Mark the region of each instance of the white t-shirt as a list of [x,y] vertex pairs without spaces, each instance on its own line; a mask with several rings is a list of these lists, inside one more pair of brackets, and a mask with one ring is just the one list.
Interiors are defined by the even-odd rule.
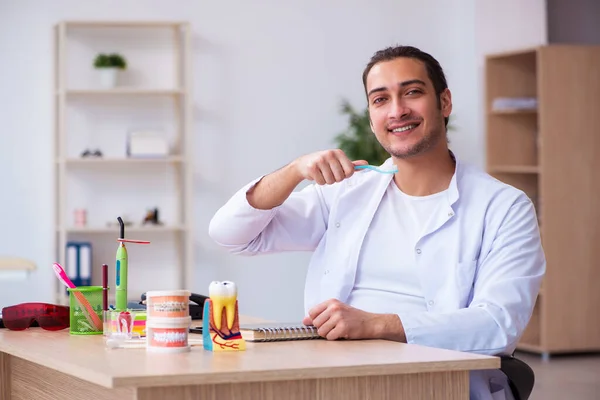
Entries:
[[392,180],[384,195],[367,232],[360,253],[354,286],[347,303],[355,308],[374,313],[397,313],[427,310],[415,263],[414,248],[423,231],[438,208],[445,204],[446,191],[427,196],[413,197],[402,192]]

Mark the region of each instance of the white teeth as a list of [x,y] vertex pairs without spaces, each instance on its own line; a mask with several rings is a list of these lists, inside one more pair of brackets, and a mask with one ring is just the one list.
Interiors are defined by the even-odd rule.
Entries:
[[394,129],[393,132],[401,132],[406,131],[412,129],[416,127],[416,125],[412,124],[414,125],[410,125],[403,127]]
[[218,296],[237,296],[237,288],[235,283],[230,281],[212,281],[209,287],[209,297],[213,298],[213,295]]
[[217,329],[221,329],[223,307],[226,309],[226,315],[227,325],[230,330],[232,329],[235,316],[235,308],[237,297],[237,287],[235,283],[230,281],[213,281],[209,286],[209,296],[212,302],[213,308],[213,317],[215,326]]

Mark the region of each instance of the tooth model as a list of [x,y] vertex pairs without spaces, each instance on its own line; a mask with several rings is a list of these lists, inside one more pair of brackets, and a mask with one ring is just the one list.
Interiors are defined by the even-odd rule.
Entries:
[[214,281],[209,285],[209,296],[212,301],[214,323],[217,330],[221,330],[223,307],[226,311],[226,317],[227,327],[230,331],[232,329],[234,320],[236,316],[236,311],[237,289],[235,283],[227,281],[222,282]]
[[241,351],[246,349],[245,342],[239,330],[239,320],[237,296],[237,288],[235,283],[230,281],[213,281],[209,286],[209,298],[204,302],[203,319],[203,345],[206,350],[218,352],[225,351]]

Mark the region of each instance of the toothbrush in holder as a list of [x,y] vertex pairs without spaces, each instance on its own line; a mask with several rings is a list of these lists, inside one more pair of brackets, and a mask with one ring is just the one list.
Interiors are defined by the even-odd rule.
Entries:
[[147,241],[125,239],[125,228],[124,223],[121,217],[117,217],[120,227],[120,235],[117,240],[119,243],[116,255],[116,266],[115,305],[117,311],[124,311],[127,309],[128,299],[128,255],[125,243],[148,244],[151,242]]
[[[77,291],[73,291],[72,293],[80,305],[83,313],[90,324],[98,330],[102,330],[103,326],[102,322],[97,314],[94,310],[89,302],[81,292]],[[66,274],[62,266],[58,263],[53,263],[53,269],[55,273],[61,282],[67,287],[72,289],[76,288],[76,287]]]

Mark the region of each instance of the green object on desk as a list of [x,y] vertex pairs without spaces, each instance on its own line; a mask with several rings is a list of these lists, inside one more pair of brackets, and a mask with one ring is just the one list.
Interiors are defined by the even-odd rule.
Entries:
[[125,230],[124,223],[121,217],[116,218],[120,225],[120,236],[118,240],[119,244],[116,254],[116,284],[115,305],[117,311],[126,311],[128,304],[128,255],[125,242],[141,244],[149,244],[149,241],[125,239]]
[[[102,286],[84,286],[86,287],[68,288],[69,294],[70,323],[69,332],[74,335],[97,335],[103,333],[103,328],[100,322],[100,328],[97,328],[86,314],[93,311],[101,322],[102,320],[102,306],[103,290]],[[88,308],[82,306],[77,298],[76,293],[81,293],[90,305]]]
[[119,311],[123,311],[127,309],[127,292],[128,260],[127,250],[124,243],[120,242],[116,254],[116,295],[115,293],[116,309]]

